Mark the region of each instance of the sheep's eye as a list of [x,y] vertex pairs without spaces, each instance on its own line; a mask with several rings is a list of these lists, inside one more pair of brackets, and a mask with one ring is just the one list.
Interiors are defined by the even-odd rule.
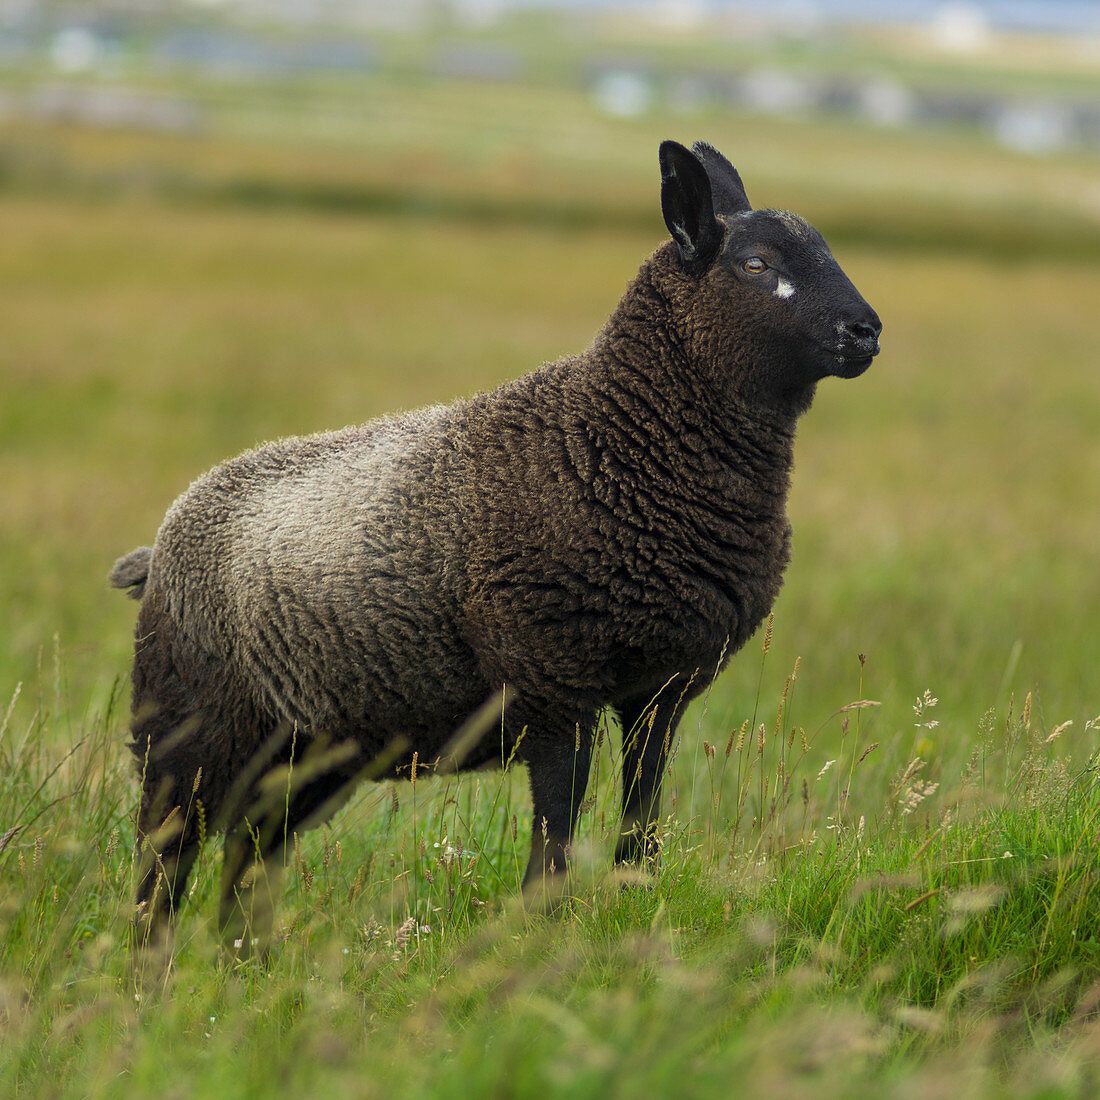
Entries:
[[768,270],[768,266],[763,260],[758,257],[750,257],[742,262],[741,266],[742,270],[748,274],[756,276],[762,274]]

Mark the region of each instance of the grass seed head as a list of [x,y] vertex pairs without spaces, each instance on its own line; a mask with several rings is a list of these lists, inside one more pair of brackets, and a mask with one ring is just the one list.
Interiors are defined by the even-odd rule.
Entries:
[[1055,727],[1045,739],[1043,744],[1051,744],[1065,731],[1074,724],[1072,719],[1065,722]]
[[[750,719],[745,719],[740,728],[736,733],[736,742],[734,746],[735,751],[739,753],[743,750],[745,742]],[[730,754],[730,748],[727,744],[727,758]],[[731,744],[735,735],[731,733]]]

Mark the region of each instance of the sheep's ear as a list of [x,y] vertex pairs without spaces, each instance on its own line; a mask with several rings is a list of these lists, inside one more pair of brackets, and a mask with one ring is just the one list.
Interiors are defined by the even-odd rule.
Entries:
[[692,148],[695,155],[705,167],[711,184],[715,213],[728,215],[747,212],[751,209],[740,175],[731,163],[712,146],[704,142],[695,142]]
[[665,222],[677,247],[683,268],[689,275],[701,274],[717,256],[723,237],[723,227],[714,214],[711,184],[703,164],[685,147],[673,141],[665,141],[659,147],[659,157],[662,179],[661,204]]

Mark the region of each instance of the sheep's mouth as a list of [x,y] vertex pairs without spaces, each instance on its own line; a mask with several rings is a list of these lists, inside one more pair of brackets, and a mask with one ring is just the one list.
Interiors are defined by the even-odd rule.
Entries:
[[848,379],[858,377],[867,370],[881,349],[878,338],[853,341],[839,341],[835,343],[815,342],[815,350],[823,374]]
[[844,378],[855,378],[865,372],[881,349],[877,336],[842,342],[828,350],[836,365],[834,372],[836,376]]
[[867,371],[877,353],[862,355],[847,355],[838,353],[833,356],[838,366],[835,371],[836,376],[847,379],[855,378]]

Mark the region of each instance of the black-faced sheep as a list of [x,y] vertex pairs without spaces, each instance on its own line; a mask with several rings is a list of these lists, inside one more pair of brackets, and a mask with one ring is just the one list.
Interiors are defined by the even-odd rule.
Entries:
[[[170,508],[151,548],[138,549],[117,563],[110,580],[141,600],[133,673],[133,743],[142,783],[138,841],[147,849],[136,895],[147,932],[172,915],[198,850],[200,800],[207,825],[227,832],[222,921],[231,925],[245,865],[255,856],[277,857],[288,836],[322,816],[363,772],[391,774],[437,760],[462,722],[505,684],[512,700],[490,736],[464,749],[462,768],[515,754],[529,770],[535,824],[525,884],[565,871],[599,711],[611,706],[623,727],[623,821],[616,859],[640,860],[649,849],[667,753],[684,708],[756,629],[774,603],[788,559],[789,526],[785,511],[796,423],[824,376],[859,376],[878,352],[879,319],[836,263],[820,234],[792,213],[751,209],[737,172],[716,149],[665,142],[660,149],[662,214],[672,236],[648,258],[587,352],[548,364],[488,394],[325,434],[268,443],[200,477]],[[307,765],[309,747],[322,741],[335,751],[320,770]]]

